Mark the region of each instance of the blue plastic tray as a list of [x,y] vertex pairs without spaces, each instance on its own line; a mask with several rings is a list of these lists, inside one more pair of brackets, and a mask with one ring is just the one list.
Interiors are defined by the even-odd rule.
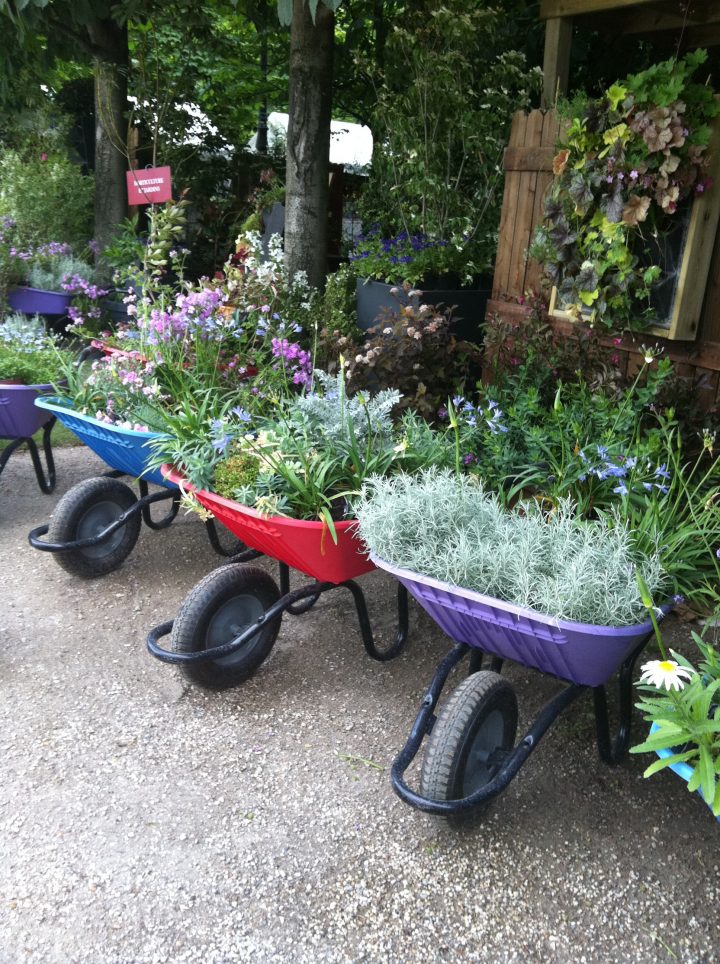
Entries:
[[35,405],[51,412],[85,444],[112,468],[135,478],[143,477],[146,481],[163,487],[175,489],[177,486],[163,477],[159,469],[150,470],[147,466],[151,454],[147,446],[148,441],[155,438],[163,437],[162,433],[145,432],[122,428],[74,411],[61,403],[58,398],[45,396],[35,399]]

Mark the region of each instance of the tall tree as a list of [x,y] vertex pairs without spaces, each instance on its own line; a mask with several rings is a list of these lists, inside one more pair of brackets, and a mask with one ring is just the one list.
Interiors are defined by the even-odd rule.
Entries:
[[299,270],[305,271],[311,284],[322,288],[327,270],[327,224],[330,129],[332,101],[333,52],[335,19],[333,10],[323,4],[315,9],[315,22],[305,0],[294,0],[291,28],[289,103],[289,119],[286,153],[285,255],[287,267],[292,277]]
[[43,32],[50,50],[59,40],[62,45],[72,44],[79,59],[88,57],[93,63],[95,81],[96,155],[95,201],[95,237],[102,248],[109,242],[117,225],[126,216],[127,208],[124,173],[126,165],[127,93],[128,54],[127,27],[121,4],[113,5],[107,0],[0,0],[0,13],[10,18],[16,27],[18,40],[22,43],[36,32]]

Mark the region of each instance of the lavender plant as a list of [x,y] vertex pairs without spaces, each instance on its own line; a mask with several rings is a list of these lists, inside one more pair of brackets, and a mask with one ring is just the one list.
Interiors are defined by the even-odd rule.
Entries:
[[289,402],[288,415],[291,420],[304,422],[311,434],[331,440],[346,437],[350,429],[360,441],[372,433],[388,436],[392,430],[391,412],[400,402],[401,394],[395,389],[385,389],[372,396],[361,391],[351,396],[347,394],[345,378],[342,372],[332,376],[320,370],[314,370],[315,383],[323,390],[310,392]]
[[645,610],[635,576],[636,568],[660,599],[669,584],[661,568],[657,551],[638,553],[627,526],[581,520],[568,500],[560,503],[554,511],[546,513],[538,502],[523,502],[513,511],[506,511],[497,495],[487,492],[480,481],[442,469],[432,469],[413,476],[404,475],[369,479],[354,507],[362,539],[373,553],[396,565],[561,619],[611,626],[631,625],[645,619]]

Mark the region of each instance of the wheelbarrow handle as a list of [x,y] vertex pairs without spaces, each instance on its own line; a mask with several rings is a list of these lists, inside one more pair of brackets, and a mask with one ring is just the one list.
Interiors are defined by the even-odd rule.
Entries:
[[146,644],[150,653],[161,661],[174,664],[199,664],[213,661],[232,654],[239,650],[269,622],[282,615],[283,612],[300,600],[320,594],[331,589],[337,588],[336,584],[327,582],[323,583],[314,582],[286,594],[279,599],[263,613],[254,624],[247,626],[241,634],[224,644],[200,651],[179,653],[162,648],[157,641],[172,632],[173,622],[166,622],[150,631],[146,639]]
[[98,534],[79,540],[75,540],[62,543],[52,543],[41,540],[41,536],[46,535],[49,530],[48,524],[37,527],[29,532],[28,539],[31,546],[36,549],[49,552],[59,552],[77,550],[99,545],[124,525],[134,515],[139,512],[145,512],[147,507],[154,502],[161,501],[173,495],[168,489],[145,496],[138,500],[122,513]]

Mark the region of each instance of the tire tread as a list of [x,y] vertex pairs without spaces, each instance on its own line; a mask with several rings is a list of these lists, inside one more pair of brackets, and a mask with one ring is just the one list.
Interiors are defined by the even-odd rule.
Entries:
[[[174,652],[181,653],[198,652],[205,648],[205,641],[198,638],[201,626],[210,609],[228,592],[233,589],[242,590],[252,588],[262,594],[261,599],[266,609],[281,597],[278,588],[272,577],[262,568],[246,564],[228,563],[212,571],[196,584],[184,599],[174,623],[171,638],[171,647]],[[222,690],[235,686],[251,677],[270,653],[280,629],[281,615],[271,623],[266,625],[261,632],[266,634],[264,644],[252,653],[252,658],[232,668],[211,662],[181,666],[181,672],[190,682],[212,690]]]
[[[77,537],[77,527],[82,516],[92,506],[93,500],[98,502],[111,499],[126,510],[137,502],[136,494],[124,483],[115,478],[101,476],[84,480],[71,488],[58,502],[51,518],[47,537],[49,542],[60,543],[74,541]],[[85,555],[82,549],[54,553],[56,562],[67,572],[81,578],[98,578],[116,570],[132,551],[138,539],[142,522],[139,511],[128,519],[123,529],[124,538],[112,553],[104,558],[92,558]]]

